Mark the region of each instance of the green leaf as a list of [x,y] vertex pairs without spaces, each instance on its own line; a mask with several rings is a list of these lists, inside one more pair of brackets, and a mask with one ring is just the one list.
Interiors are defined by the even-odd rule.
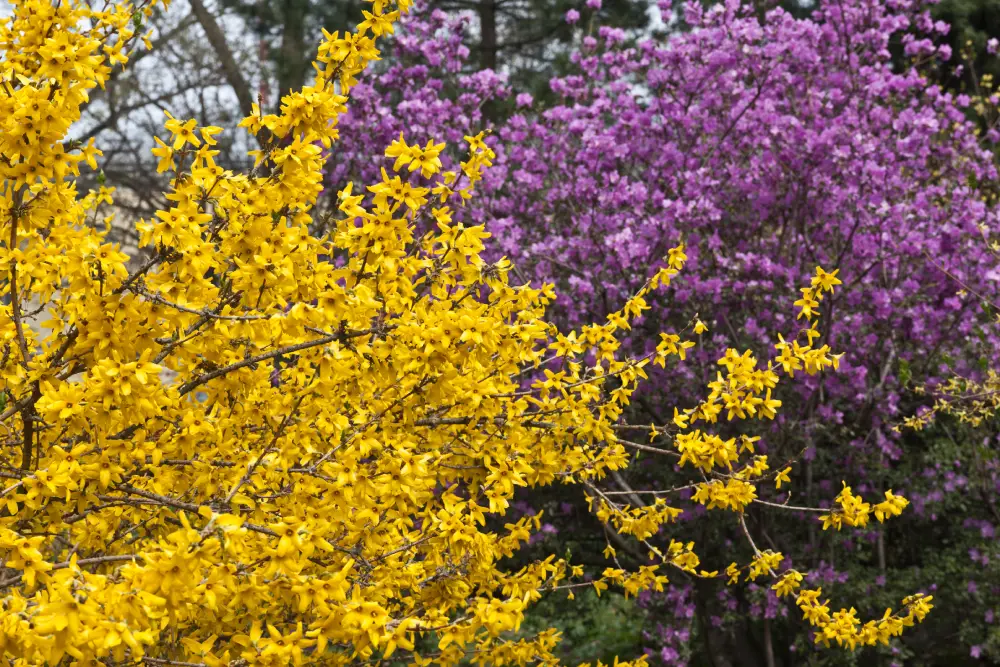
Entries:
[[909,362],[903,359],[899,359],[899,373],[900,381],[904,386],[908,384],[912,376],[912,371]]

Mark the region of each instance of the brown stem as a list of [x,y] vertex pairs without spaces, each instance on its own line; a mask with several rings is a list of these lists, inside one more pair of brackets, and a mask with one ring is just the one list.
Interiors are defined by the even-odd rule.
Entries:
[[776,667],[774,649],[773,649],[771,625],[769,619],[765,617],[763,622],[764,632],[764,640],[765,658],[767,667]]
[[271,442],[268,446],[256,459],[249,467],[247,471],[237,483],[232,487],[223,503],[223,506],[228,506],[241,487],[249,481],[257,468],[266,456],[273,451],[278,441],[284,433],[287,426],[294,417],[306,396],[304,394],[298,398],[290,411],[284,418],[277,429],[275,431]]
[[234,363],[224,367],[219,368],[189,381],[179,388],[179,394],[184,395],[213,379],[223,376],[233,371],[264,361],[285,355],[337,341],[343,342],[351,338],[368,335],[374,332],[370,329],[359,331],[341,332],[301,343],[288,346]]
[[[134,555],[107,555],[105,556],[83,559],[77,559],[76,564],[82,566],[118,562],[133,561],[142,556]],[[20,573],[0,582],[0,589],[4,589],[16,584],[22,579],[23,573]],[[68,561],[63,563],[54,564],[50,570],[57,570],[69,568],[72,562]]]
[[280,107],[281,97],[302,87],[309,71],[309,60],[305,55],[305,25],[308,8],[308,0],[285,0],[282,11],[283,17],[282,39],[280,49],[278,92],[276,96],[276,106]]
[[[18,344],[22,357],[22,365],[27,366],[29,359],[29,351],[24,333],[21,315],[17,271],[18,263],[14,260],[10,265],[10,283],[9,290],[11,297],[12,316],[14,321]],[[8,244],[8,251],[12,253],[18,249],[18,225],[23,198],[23,190],[18,190],[13,199],[10,234]]]
[[[22,438],[22,454],[20,466],[22,470],[30,470],[34,446],[34,406],[40,395],[38,381],[33,384],[31,397],[20,409],[23,433]],[[30,355],[23,327],[17,272],[18,262],[13,260],[10,264],[10,283],[11,307],[18,345],[22,358],[22,365],[28,366]],[[24,190],[18,189],[13,198],[8,246],[8,252],[14,252],[18,246],[18,224],[22,211]]]
[[220,61],[226,81],[233,89],[239,102],[240,110],[244,117],[252,116],[253,112],[253,97],[248,83],[242,74],[241,69],[237,62],[217,21],[201,0],[189,0],[192,11],[205,33],[209,43],[212,47]]

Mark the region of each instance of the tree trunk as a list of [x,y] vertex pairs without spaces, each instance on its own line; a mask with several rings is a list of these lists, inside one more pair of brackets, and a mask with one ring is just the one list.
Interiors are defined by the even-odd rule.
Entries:
[[497,13],[496,0],[481,0],[479,6],[480,32],[481,36],[480,49],[480,69],[497,69],[498,48],[497,39]]
[[310,66],[310,59],[306,58],[305,47],[305,21],[308,10],[308,0],[285,0],[283,11],[283,24],[278,76],[278,91],[275,102],[275,107],[280,107],[280,98],[293,90],[297,90],[303,86]]
[[764,618],[763,622],[764,626],[764,646],[766,663],[767,667],[776,667],[775,657],[774,653],[770,620],[768,618]]
[[248,83],[244,77],[228,44],[224,34],[214,17],[201,0],[189,0],[192,11],[205,33],[207,38],[222,66],[224,75],[228,83],[233,89],[239,102],[240,110],[244,117],[252,115],[253,98]]

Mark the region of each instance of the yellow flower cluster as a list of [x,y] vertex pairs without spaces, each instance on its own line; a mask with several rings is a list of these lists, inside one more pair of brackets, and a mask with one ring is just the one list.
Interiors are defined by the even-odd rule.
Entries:
[[[889,608],[880,619],[867,621],[862,625],[854,608],[840,610],[831,614],[828,605],[829,601],[821,601],[822,589],[802,589],[795,600],[806,620],[817,629],[816,641],[825,645],[833,643],[853,649],[860,645],[887,644],[892,637],[901,635],[905,627],[909,627],[923,620],[932,607],[931,596],[920,594],[903,598],[903,610],[894,614]],[[779,595],[791,593],[787,588],[783,588]]]
[[[831,353],[829,345],[814,346],[819,335],[817,319],[824,296],[840,284],[836,271],[827,272],[818,266],[809,287],[802,289],[802,298],[794,303],[808,325],[790,342],[780,337],[775,347],[779,354],[763,368],[750,350],[741,353],[730,348],[718,362],[723,370],[708,386],[709,394],[697,407],[674,411],[672,425],[648,427],[651,445],[621,440],[632,448],[674,458],[678,466],[693,468],[702,480],[673,489],[655,491],[655,502],[645,506],[632,506],[613,502],[611,493],[590,488],[602,496],[596,514],[623,535],[631,535],[645,543],[654,558],[698,577],[717,578],[720,572],[699,570],[700,561],[691,543],[672,542],[666,554],[648,541],[662,525],[676,520],[680,513],[668,505],[662,495],[691,489],[693,500],[710,508],[734,511],[755,557],[743,568],[731,562],[722,575],[730,585],[766,577],[775,579],[772,587],[782,598],[799,590],[804,576],[794,569],[780,570],[784,557],[780,552],[758,550],[746,525],[743,513],[754,502],[767,507],[822,513],[823,528],[864,527],[873,513],[879,522],[902,513],[909,501],[887,490],[884,501],[872,507],[845,485],[832,510],[798,507],[763,500],[758,494],[758,483],[771,479],[778,490],[790,482],[791,465],[772,471],[767,456],[753,454],[758,436],[723,437],[692,425],[701,422],[714,426],[724,413],[726,420],[773,419],[782,403],[772,397],[782,371],[792,377],[799,370],[811,375],[828,368],[837,368],[841,355]],[[850,647],[886,642],[905,627],[921,620],[931,608],[931,598],[919,595],[905,599],[903,611],[862,625],[854,609],[831,612],[826,602],[819,602],[819,592],[802,591],[797,600],[805,619],[817,629],[817,641]],[[682,342],[680,335],[664,334],[656,353],[681,356],[694,343]],[[668,439],[672,449],[655,445],[658,439]],[[610,544],[605,555],[616,556]],[[699,319],[694,326],[703,330],[705,326]]]
[[[657,498],[652,505],[644,505],[640,507],[633,508],[626,506],[613,506],[604,501],[600,502],[595,514],[602,523],[610,523],[621,535],[631,535],[640,540],[644,540],[656,534],[663,524],[675,521],[681,515],[681,510],[668,506],[663,498]],[[588,503],[592,503],[593,497],[587,496]]]
[[[923,620],[932,608],[932,597],[921,594],[905,597],[902,602],[903,609],[895,614],[889,608],[880,619],[867,621],[862,625],[855,608],[844,609],[831,613],[828,600],[821,600],[822,589],[802,589],[803,574],[793,569],[784,570],[779,576],[776,572],[784,558],[783,554],[769,551],[758,552],[749,566],[746,577],[750,582],[765,574],[774,577],[775,581],[771,588],[780,599],[795,594],[795,600],[806,621],[816,629],[816,641],[825,645],[833,643],[853,649],[860,645],[887,644],[892,637],[899,636],[905,628]],[[736,563],[731,563],[725,572],[729,584],[738,583],[741,571]]]
[[[765,368],[758,367],[758,360],[749,349],[741,353],[729,348],[718,363],[726,373],[717,373],[717,379],[708,385],[709,394],[700,405],[675,414],[674,423],[682,430],[700,421],[715,425],[724,410],[727,421],[747,419],[773,419],[782,402],[772,397],[772,391],[780,380],[776,370],[782,369],[791,377],[800,369],[811,375],[830,367],[838,368],[840,355],[831,354],[828,344],[815,348],[812,343],[819,333],[816,327],[816,309],[825,292],[830,292],[839,281],[835,271],[828,273],[818,266],[811,287],[803,289],[804,299],[794,302],[800,309],[799,316],[808,318],[809,326],[801,332],[806,344],[800,344],[797,339],[788,343],[779,334],[779,341],[775,346],[780,355]],[[690,464],[706,475],[723,468],[728,474],[697,484],[694,499],[710,508],[724,508],[740,512],[758,498],[753,480],[764,478],[770,469],[766,457],[756,456],[734,471],[742,453],[753,450],[754,437],[742,436],[738,447],[736,438],[726,438],[698,430],[677,432],[673,440],[674,447],[681,454],[679,465]],[[778,488],[788,480],[788,468],[772,475]]]
[[[866,527],[873,510],[872,506],[857,495],[844,483],[841,493],[836,497],[835,502],[839,505],[833,511],[820,517],[824,530],[831,526],[838,530],[845,524],[852,527]],[[905,508],[909,505],[909,501],[902,497],[894,494],[891,489],[885,492],[885,500],[874,507],[874,513],[877,519],[881,523],[887,518],[900,515]]]
[[921,430],[933,422],[938,415],[947,415],[973,427],[978,427],[1000,413],[1000,374],[994,369],[987,369],[985,377],[980,380],[956,376],[932,388],[918,386],[914,389],[918,395],[928,395],[934,399],[930,408],[917,415],[905,417],[901,426],[914,430]]

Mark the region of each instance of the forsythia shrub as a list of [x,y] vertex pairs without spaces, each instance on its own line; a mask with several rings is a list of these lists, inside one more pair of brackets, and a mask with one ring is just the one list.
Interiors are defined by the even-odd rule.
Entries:
[[[125,62],[157,0],[93,7],[81,0],[22,0],[0,27],[0,173],[0,267],[6,300],[0,309],[0,439],[0,653],[15,664],[342,664],[390,658],[425,664],[554,662],[555,630],[524,638],[516,634],[527,606],[548,590],[619,586],[628,594],[664,586],[668,566],[707,579],[767,578],[779,595],[793,595],[819,641],[851,646],[884,642],[927,614],[931,599],[919,594],[863,625],[852,608],[833,612],[819,589],[802,589],[803,573],[782,569],[783,555],[753,547],[754,559],[721,572],[703,570],[691,543],[657,547],[648,541],[679,514],[661,499],[646,507],[621,504],[599,486],[605,475],[627,465],[632,449],[668,452],[692,472],[698,501],[734,512],[739,525],[761,482],[786,483],[788,471],[753,453],[753,438],[725,439],[711,431],[718,420],[770,419],[781,404],[771,396],[780,372],[814,374],[837,364],[839,356],[814,344],[818,303],[841,281],[820,268],[796,305],[805,324],[764,366],[749,352],[727,351],[705,401],[677,412],[670,429],[648,428],[648,445],[621,436],[635,430],[620,418],[650,362],[662,365],[694,345],[677,334],[663,333],[654,352],[636,359],[622,354],[619,338],[646,309],[648,292],[672,280],[686,259],[682,245],[671,250],[659,270],[608,320],[564,335],[543,319],[553,289],[509,284],[510,263],[481,259],[487,231],[454,220],[495,156],[480,135],[466,136],[468,156],[455,172],[442,172],[441,144],[408,145],[402,136],[385,151],[395,167],[364,195],[343,188],[326,237],[309,235],[328,149],[357,74],[379,54],[375,44],[409,4],[374,0],[356,34],[328,35],[319,49],[314,84],[284,97],[280,115],[253,114],[242,124],[261,144],[249,174],[234,174],[214,164],[216,129],[167,116],[168,138],[155,140],[161,171],[173,171],[169,208],[137,226],[149,257],[133,264],[95,222],[112,197],[106,188],[80,196],[74,184],[82,161],[95,168],[99,149],[64,139],[90,92]],[[584,581],[582,567],[551,557],[511,573],[502,564],[538,528],[539,516],[502,523],[516,487],[580,483],[608,527],[648,545],[649,562],[634,572],[612,566]],[[855,526],[899,514],[907,502],[891,493],[872,506],[845,486],[822,523]],[[27,325],[44,312],[41,332]]]

